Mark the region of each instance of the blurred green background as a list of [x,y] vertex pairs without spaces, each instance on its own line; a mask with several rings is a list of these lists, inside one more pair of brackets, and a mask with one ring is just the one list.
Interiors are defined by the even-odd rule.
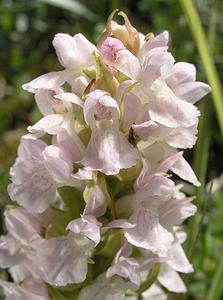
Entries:
[[[9,169],[15,159],[17,146],[20,138],[26,131],[27,125],[32,124],[39,119],[40,115],[35,105],[33,95],[26,92],[21,89],[22,84],[46,72],[61,69],[51,42],[56,33],[63,32],[73,35],[81,31],[90,41],[95,42],[105,25],[105,21],[112,10],[118,8],[127,13],[132,23],[137,29],[145,34],[152,31],[156,34],[168,29],[171,37],[170,50],[177,61],[186,61],[196,64],[198,80],[207,82],[211,77],[215,85],[216,80],[212,75],[209,68],[209,76],[207,76],[208,67],[204,65],[208,60],[204,52],[203,61],[198,51],[199,47],[192,33],[193,27],[197,30],[196,21],[191,13],[187,16],[188,11],[183,4],[188,1],[162,0],[84,0],[80,1],[64,0],[0,0],[0,166],[0,199],[1,211],[9,201],[6,190],[9,179],[8,175]],[[193,262],[195,269],[194,273],[184,277],[189,291],[186,296],[169,294],[169,299],[210,300],[223,299],[223,286],[222,282],[223,274],[223,180],[222,137],[219,124],[223,124],[221,89],[218,81],[218,91],[215,95],[218,99],[218,105],[214,106],[213,96],[209,95],[198,104],[202,114],[200,120],[198,144],[193,151],[186,151],[186,156],[193,166],[197,175],[202,183],[202,187],[196,190],[188,189],[189,193],[198,195],[194,203],[198,206],[198,214],[184,225],[188,234],[188,241],[185,245],[185,250]],[[217,69],[220,83],[223,77],[223,0],[195,0],[191,1],[199,15],[201,23],[207,39],[204,44],[200,46],[201,51],[209,51]]]

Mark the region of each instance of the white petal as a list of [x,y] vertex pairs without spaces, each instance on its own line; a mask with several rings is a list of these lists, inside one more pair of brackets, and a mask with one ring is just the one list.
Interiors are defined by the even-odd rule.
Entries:
[[12,235],[8,234],[8,235],[0,237],[0,267],[3,268],[8,268],[14,265],[16,265],[20,262],[25,258],[25,254],[21,252],[21,245]]
[[139,61],[136,56],[133,55],[130,51],[126,50],[122,50],[117,53],[117,57],[115,62],[114,64],[115,68],[121,72],[126,75],[131,79],[133,79],[137,80],[139,77],[141,69],[141,66]]
[[182,155],[183,155],[183,152],[182,151],[168,157],[161,162],[158,166],[156,171],[159,172],[167,172],[169,169],[183,179],[188,181],[192,183],[196,186],[199,186],[200,184],[196,177],[196,176],[193,171],[189,164],[187,162]]
[[54,90],[58,88],[60,86],[64,84],[67,79],[68,75],[69,74],[64,71],[60,71],[56,72],[51,72],[43,75],[27,83],[22,86],[23,89],[33,93],[36,93],[39,89],[44,88],[42,89]]
[[30,249],[26,252],[26,256],[19,264],[12,266],[9,270],[9,272],[14,282],[21,282],[28,278],[29,278],[32,276],[37,279],[41,278],[41,274],[38,265],[35,260],[35,251],[31,252]]
[[132,284],[132,289],[135,290],[139,287],[140,283],[140,271],[139,264],[136,259],[132,258],[128,258],[121,256],[115,263],[113,262],[112,266],[107,270],[106,275],[107,277],[111,277],[115,275],[117,275],[121,277],[121,278],[125,278],[125,280],[129,280],[133,285]]
[[166,288],[170,291],[173,292],[180,293],[184,293],[187,291],[184,283],[177,272],[175,271],[167,265],[162,263],[160,272],[158,276],[158,281]]
[[182,247],[179,242],[174,242],[169,252],[169,258],[170,258],[167,262],[168,265],[176,271],[185,273],[189,273],[193,272],[193,267],[189,262],[186,256]]
[[26,135],[21,138],[21,142],[18,149],[18,156],[25,164],[28,160],[29,163],[31,163],[31,161],[41,162],[42,160],[42,152],[45,148],[47,144],[40,140],[33,138],[32,138],[29,136]]
[[166,202],[161,206],[159,210],[160,216],[160,221],[163,226],[169,230],[172,230],[173,226],[182,224],[183,221],[196,213],[197,210],[195,205],[194,205],[190,202],[190,198],[189,201],[186,197],[185,200],[171,200]]
[[141,199],[141,201],[149,197],[154,197],[157,199],[168,200],[173,196],[175,188],[174,182],[168,178],[163,176],[158,175],[154,175],[148,182],[145,182],[145,186],[137,192],[136,197]]
[[38,107],[40,111],[44,116],[47,115],[52,114],[54,113],[53,108],[53,96],[57,93],[53,90],[49,90],[41,88],[39,89],[38,89],[35,95],[35,99]]
[[164,292],[158,285],[154,284],[151,287],[142,294],[144,300],[167,300],[167,296]]
[[[138,148],[145,158],[147,158],[150,162],[153,168],[155,168],[161,163],[159,162],[170,156],[178,152],[177,151],[177,150],[170,146],[166,143],[161,141],[151,144],[148,145],[147,142],[146,142],[141,141],[137,144]],[[160,171],[155,171],[158,172]]]
[[68,224],[66,229],[79,234],[79,233],[85,236],[94,242],[96,246],[100,241],[101,237],[100,236],[100,228],[102,224],[99,222],[97,220],[93,215],[82,215],[81,218],[77,219],[72,221]]
[[134,228],[125,230],[125,236],[129,243],[138,247],[144,248],[151,251],[156,254],[165,255],[170,247],[173,240],[172,234],[165,229],[165,228],[161,226],[159,222],[159,218],[157,208],[153,205],[149,204],[144,206],[140,205],[136,212],[135,211],[129,221],[137,225]]
[[88,257],[95,244],[88,239],[78,234],[69,233],[67,237],[63,236],[46,240],[42,243],[42,247],[37,250],[37,256],[40,266],[40,268],[43,273],[45,280],[49,283],[56,286],[64,286],[68,284],[79,283],[84,281],[86,277],[88,268]]
[[45,285],[42,281],[38,281],[33,279],[30,279],[23,282],[23,286],[22,288],[19,284],[7,282],[6,281],[0,280],[0,285],[3,289],[4,293],[6,297],[5,299],[8,300],[31,300],[29,299],[36,300],[50,300],[49,296],[48,295],[47,289]]
[[75,178],[73,179],[82,180],[92,180],[92,176],[93,172],[90,170],[83,169],[79,169],[77,173],[71,175],[71,177]]
[[87,203],[84,210],[84,215],[88,215],[91,214],[97,217],[104,215],[107,209],[107,203],[104,194],[99,186],[95,184],[93,187],[89,197],[87,200]]
[[188,181],[195,185],[196,186],[200,186],[200,182],[197,179],[197,178],[192,169],[182,155],[173,165],[171,168],[172,171],[183,179]]
[[172,88],[176,87],[176,89],[178,85],[182,83],[183,84],[190,82],[194,82],[196,78],[196,69],[194,65],[189,63],[181,62],[179,62],[175,64],[174,65],[169,76],[166,79],[167,84]]
[[151,88],[155,80],[161,77],[165,77],[167,72],[168,73],[169,73],[169,69],[171,69],[174,63],[174,59],[171,53],[167,52],[165,47],[161,47],[157,49],[152,49],[147,55],[143,64],[142,79],[142,84],[145,89]]
[[195,106],[190,103],[185,102],[178,99],[169,88],[165,88],[162,90],[157,92],[155,98],[150,100],[149,105],[149,115],[152,120],[168,127],[174,128],[184,126],[189,126],[193,125],[195,119],[199,116],[199,112]]
[[30,213],[25,210],[26,209],[20,208],[11,208],[5,211],[5,222],[8,230],[14,237],[15,238],[22,243],[30,246],[34,246],[36,241],[40,239],[41,239],[42,227],[40,221],[35,214]]
[[141,104],[140,99],[133,94],[131,93],[127,93],[124,97],[124,106],[123,125],[125,131],[128,131],[136,119],[139,114],[141,108]]
[[174,182],[168,178],[163,176],[163,174],[158,174],[161,173],[158,169],[153,170],[149,162],[150,161],[148,161],[144,159],[143,162],[143,167],[134,185],[135,189],[139,191],[135,194],[136,198],[141,198],[140,202],[141,201],[149,197],[161,197],[166,200],[170,199],[173,195],[175,190],[174,186]]
[[73,93],[68,93],[68,92],[66,93],[56,94],[54,97],[54,98],[59,99],[63,101],[66,101],[77,105],[81,107],[83,106],[83,102],[82,101],[78,96]]
[[119,131],[111,127],[107,129],[101,129],[95,128],[92,132],[91,138],[83,158],[81,162],[85,167],[86,169],[93,170],[98,170],[108,175],[117,174],[119,173],[120,169],[126,169],[131,167],[135,165],[138,157],[138,152],[127,140]]
[[[152,143],[157,140],[155,138],[160,139],[159,126],[157,123],[151,120],[148,121],[138,124],[136,124],[132,126],[137,135],[142,139],[147,141],[147,143],[150,137],[150,140],[152,136]],[[165,137],[165,134],[164,135]]]
[[[115,99],[110,96],[110,94],[104,91],[98,89],[88,94],[84,103],[84,115],[86,123],[90,125],[91,126],[95,124],[95,117],[101,119],[109,117],[109,113],[111,113],[112,118],[116,120],[119,119],[120,112],[119,111],[119,107]],[[100,105],[101,110],[97,111],[97,109],[98,105]]]
[[69,179],[71,175],[72,169],[72,165],[73,161],[71,156],[69,155],[71,154],[61,147],[52,145],[48,146],[47,146],[43,152],[43,157],[45,166],[48,171],[51,175],[54,181],[58,183],[66,183]]
[[168,42],[169,38],[169,34],[168,31],[165,31],[160,34],[150,39],[144,43],[140,50],[138,54],[139,59],[142,61],[143,61],[150,50],[154,48],[163,47],[167,47]]
[[128,229],[134,228],[136,225],[136,224],[126,221],[128,220],[122,219],[118,219],[114,220],[108,224],[104,227],[102,229],[103,234],[105,232],[109,229],[117,228]]
[[197,128],[198,119],[196,119],[194,125],[187,127],[181,127],[174,129],[170,132],[168,136],[165,137],[165,141],[171,146],[175,148],[181,148],[183,149],[192,148],[196,142],[197,138],[196,134],[197,134],[198,131]]
[[76,78],[72,81],[68,82],[71,84],[72,88],[72,92],[76,94],[77,96],[81,98],[83,95],[86,88],[89,83],[89,79],[84,76],[80,75],[82,76],[80,76]]
[[56,191],[56,187],[52,179],[48,173],[45,168],[40,168],[35,170],[31,173],[29,178],[27,178],[24,182],[20,184],[12,183],[8,186],[8,192],[12,201],[16,201],[30,212],[41,213],[49,207],[50,203],[54,200]]
[[103,274],[102,276],[101,274],[94,284],[87,286],[81,290],[80,294],[79,295],[78,300],[124,300],[125,296],[125,292],[127,289],[126,283],[120,278],[103,278]]
[[65,129],[63,128],[58,132],[57,137],[57,142],[58,146],[66,152],[69,157],[69,159],[67,158],[70,162],[74,162],[79,161],[82,157],[82,145],[79,145],[79,141],[76,136],[74,136],[68,133],[69,132]]
[[55,114],[51,114],[53,115],[48,115],[44,117],[34,125],[27,128],[30,133],[34,134],[39,133],[43,135],[45,133],[47,133],[53,135],[57,134],[59,132],[64,121],[64,119],[63,115]]
[[160,162],[157,166],[156,171],[158,173],[166,173],[181,156],[182,158],[183,153],[181,150],[180,152],[176,152],[175,154],[169,156],[161,161]]
[[195,103],[206,95],[211,92],[211,88],[209,85],[202,82],[200,82],[196,81],[198,82],[193,82],[183,83],[176,86],[173,90],[174,92],[179,98],[189,102],[193,104]]
[[87,67],[94,63],[93,62],[91,55],[94,50],[96,49],[94,45],[89,42],[82,34],[78,34],[73,37],[67,34],[60,33],[55,35],[53,42],[53,46],[55,47],[57,55],[62,66],[63,66],[68,69],[79,69],[82,67]]

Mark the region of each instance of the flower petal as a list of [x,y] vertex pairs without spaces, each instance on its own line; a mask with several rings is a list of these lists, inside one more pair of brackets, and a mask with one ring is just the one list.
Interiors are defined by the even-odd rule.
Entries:
[[77,34],[73,37],[67,34],[59,33],[60,34],[56,34],[53,41],[53,45],[56,51],[59,60],[62,66],[63,66],[68,69],[76,69],[76,72],[82,68],[87,67],[91,65],[93,65],[92,52],[97,48],[92,44],[81,34]]
[[67,93],[56,94],[54,97],[54,98],[59,99],[63,101],[66,101],[77,105],[81,107],[83,106],[83,103],[79,97],[73,93],[71,93],[65,92]]
[[79,234],[75,234],[70,232],[67,237],[63,236],[53,238],[43,241],[42,245],[37,251],[37,258],[42,272],[46,282],[56,286],[65,286],[68,284],[79,283],[85,280],[88,268],[88,264],[87,260],[89,255],[95,244],[91,241],[85,237],[84,237]]
[[119,131],[111,127],[107,129],[101,129],[95,128],[92,132],[91,138],[83,158],[81,162],[85,167],[86,169],[93,170],[98,170],[108,175],[117,174],[119,173],[120,169],[126,169],[131,167],[135,165],[138,157],[138,152],[127,140]]
[[21,244],[10,234],[8,234],[8,235],[0,237],[0,267],[3,268],[8,268],[19,263],[25,258],[25,254],[21,251]]
[[100,228],[102,224],[99,222],[97,220],[93,215],[82,215],[81,218],[77,219],[72,221],[68,224],[66,229],[78,234],[80,234],[79,233],[93,241],[95,244],[96,245],[99,243],[101,238],[100,233]]
[[53,115],[48,115],[44,117],[34,125],[32,126],[28,126],[28,131],[33,134],[38,134],[42,135],[45,133],[47,133],[53,135],[57,134],[59,132],[64,121],[64,117],[63,115],[55,114],[51,114]]
[[8,230],[14,237],[16,239],[22,243],[30,246],[33,247],[38,240],[41,240],[42,228],[40,221],[35,214],[30,213],[25,210],[26,209],[20,208],[12,208],[5,211],[5,222]]
[[172,89],[176,87],[176,89],[179,84],[186,84],[184,83],[194,82],[196,78],[196,69],[194,65],[189,63],[181,62],[179,62],[175,64],[174,65],[169,76],[166,79],[167,84],[172,88]]
[[68,74],[66,71],[60,71],[56,72],[52,72],[42,75],[31,81],[27,83],[22,86],[23,89],[28,91],[32,93],[36,93],[41,88],[49,90],[54,90],[58,88],[58,86],[62,86],[65,82],[67,80]]
[[160,272],[158,276],[158,281],[166,288],[170,291],[173,292],[180,293],[184,293],[187,291],[186,287],[184,283],[177,272],[175,271],[166,264],[163,264],[162,263]]
[[129,221],[136,225],[136,227],[129,229],[125,229],[125,236],[129,243],[138,247],[144,248],[153,252],[159,255],[165,255],[170,247],[173,240],[173,235],[160,225],[159,220],[158,212],[156,206],[149,203],[145,205],[140,205],[136,211],[133,214]]
[[11,183],[8,187],[8,192],[12,201],[16,201],[30,212],[41,213],[49,207],[50,203],[54,200],[56,192],[56,187],[52,179],[48,173],[45,168],[40,168],[33,171],[29,178],[26,178],[24,182],[19,184]]
[[192,82],[184,83],[177,85],[173,90],[176,95],[177,96],[181,99],[191,103],[193,104],[211,92],[211,88],[209,85],[202,82],[195,81],[197,82]]
[[115,278],[105,278],[103,273],[101,276],[99,276],[95,283],[87,286],[82,289],[79,295],[78,300],[96,300],[94,299],[101,300],[124,300],[125,298],[125,293],[128,287],[127,283],[120,278],[119,277]]

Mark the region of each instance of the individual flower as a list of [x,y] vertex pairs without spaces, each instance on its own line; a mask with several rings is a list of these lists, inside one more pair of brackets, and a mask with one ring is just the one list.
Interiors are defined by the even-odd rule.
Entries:
[[48,146],[43,142],[29,136],[26,136],[21,139],[21,143],[18,150],[18,157],[10,172],[12,183],[9,185],[8,190],[11,199],[24,206],[28,211],[32,212],[41,213],[48,208],[50,204],[54,201],[57,187],[68,184],[73,170],[73,164],[76,160],[80,160],[80,152],[74,141],[72,139],[62,128],[61,131],[58,135],[57,140],[57,144]]
[[43,275],[44,280],[49,283],[55,286],[65,286],[68,284],[79,283],[84,281],[86,277],[88,269],[88,258],[91,252],[95,246],[95,243],[83,235],[74,233],[70,230],[67,236],[62,236],[51,238],[47,240],[44,240],[40,246],[37,250],[37,258],[40,265],[40,269]]
[[95,50],[96,52],[96,47],[91,43],[81,34],[77,34],[73,37],[67,34],[60,34],[55,35],[53,42],[57,55],[61,65],[65,67],[65,70],[61,71],[47,73],[35,79],[30,82],[23,85],[23,89],[34,93],[38,90],[42,88],[50,90],[54,90],[63,85],[67,81],[72,85],[74,80],[79,77],[83,75],[82,71],[87,68],[93,65],[93,59],[92,55]]
[[85,101],[83,109],[86,122],[92,128],[92,135],[81,162],[85,167],[87,169],[100,171],[108,175],[119,173],[120,169],[124,168],[125,169],[134,166],[138,157],[138,151],[133,147],[119,130],[119,123],[120,111],[117,102],[107,93],[101,90],[96,90],[88,94]]

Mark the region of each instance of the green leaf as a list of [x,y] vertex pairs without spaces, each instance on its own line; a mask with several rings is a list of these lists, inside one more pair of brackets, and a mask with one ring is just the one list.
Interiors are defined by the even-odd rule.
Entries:
[[48,291],[51,299],[54,300],[73,300],[77,299],[77,296],[79,292],[78,290],[66,291],[62,291],[56,288],[51,287],[53,286],[48,285]]
[[49,238],[54,237],[63,236],[67,234],[66,228],[68,223],[70,220],[70,219],[67,213],[63,211],[58,210],[58,209],[51,206],[51,208],[54,212],[54,217],[51,221],[49,225],[47,227],[45,233],[45,238]]
[[82,192],[73,187],[70,187],[66,186],[58,189],[58,191],[63,200],[65,204],[66,210],[72,219],[74,219],[79,218],[84,209],[85,203],[84,204],[83,194]]

